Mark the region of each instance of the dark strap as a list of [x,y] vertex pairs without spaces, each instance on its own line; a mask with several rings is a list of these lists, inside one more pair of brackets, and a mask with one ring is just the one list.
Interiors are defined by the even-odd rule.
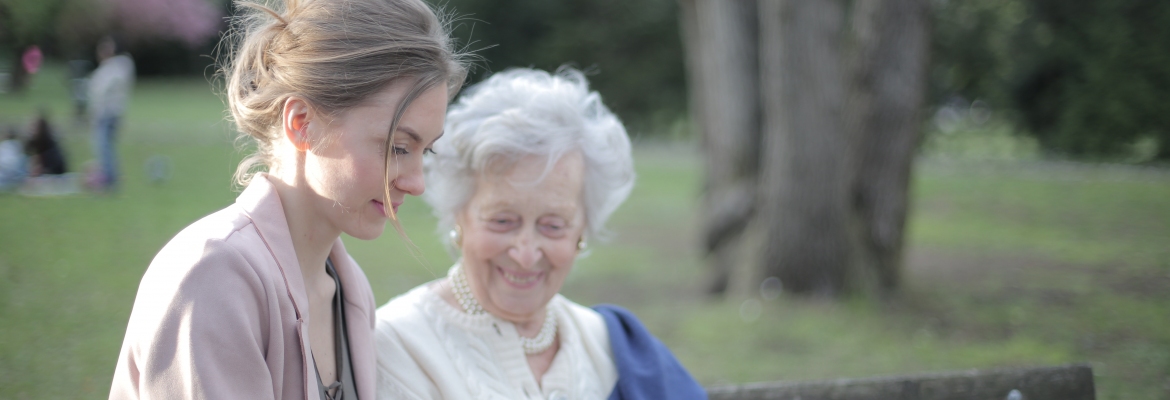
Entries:
[[349,350],[348,340],[343,303],[342,285],[330,258],[326,259],[326,271],[333,278],[336,288],[332,303],[334,320],[334,338],[337,374],[337,380],[327,386],[321,381],[319,371],[317,371],[317,378],[322,400],[357,400],[356,384],[354,380]]

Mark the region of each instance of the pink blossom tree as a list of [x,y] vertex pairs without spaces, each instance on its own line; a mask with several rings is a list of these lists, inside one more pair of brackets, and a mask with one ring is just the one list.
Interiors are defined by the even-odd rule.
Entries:
[[133,41],[158,38],[175,39],[194,47],[203,43],[218,32],[222,22],[223,15],[220,8],[207,0],[97,0],[107,2],[113,23],[127,39]]

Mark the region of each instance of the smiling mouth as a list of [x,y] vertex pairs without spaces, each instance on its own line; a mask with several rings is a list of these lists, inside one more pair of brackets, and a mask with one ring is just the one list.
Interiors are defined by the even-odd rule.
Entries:
[[497,267],[497,268],[504,280],[513,285],[521,288],[530,287],[543,278],[544,273],[524,274],[520,275],[511,273],[501,267]]

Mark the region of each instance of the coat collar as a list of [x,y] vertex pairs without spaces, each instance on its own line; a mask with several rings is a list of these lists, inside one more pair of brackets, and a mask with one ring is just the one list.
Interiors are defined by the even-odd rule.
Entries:
[[[252,222],[277,264],[284,279],[297,316],[302,334],[302,348],[306,365],[306,389],[311,398],[316,397],[316,381],[312,373],[307,336],[307,327],[310,319],[307,292],[282,204],[275,186],[270,182],[267,174],[260,173],[255,175],[246,189],[237,197],[236,202]],[[340,238],[337,237],[329,253],[342,286],[350,346],[351,360],[360,398],[373,398],[374,365],[372,308],[374,301],[368,280],[360,268],[347,252]]]
[[308,307],[307,292],[281,201],[275,187],[268,179],[268,174],[258,173],[253,178],[250,183],[236,199],[236,204],[241,207],[256,228],[263,241],[276,261],[290,293],[298,319],[307,319]]

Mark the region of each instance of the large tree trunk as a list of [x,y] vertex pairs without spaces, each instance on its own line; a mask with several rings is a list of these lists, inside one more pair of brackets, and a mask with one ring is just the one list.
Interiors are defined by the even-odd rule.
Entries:
[[845,92],[840,51],[845,9],[841,0],[762,0],[759,7],[763,120],[763,147],[766,155],[762,158],[758,210],[763,218],[766,242],[762,251],[762,268],[765,276],[778,276],[786,290],[801,294],[838,295],[846,290],[855,247],[851,226],[851,192],[855,168],[853,145],[843,123]]
[[907,215],[909,186],[914,156],[920,137],[920,111],[925,97],[929,46],[929,15],[926,2],[919,0],[867,0],[854,2],[847,78],[850,83],[850,95],[847,105],[847,126],[857,146],[854,204],[858,230],[858,264],[863,271],[871,271],[881,291],[889,293],[899,286],[905,222]]
[[709,293],[720,294],[726,290],[734,267],[739,261],[735,257],[744,227],[752,213],[759,147],[759,116],[756,0],[680,0],[682,33],[687,56],[691,114],[700,133],[706,161],[705,166],[703,234],[709,262],[710,276],[707,289]]
[[926,0],[760,0],[756,1],[680,0],[690,79],[692,113],[702,134],[707,164],[704,233],[713,271],[711,291],[718,293],[725,289],[736,264],[734,256],[739,243],[748,220],[752,238],[763,239],[759,249],[751,256],[760,273],[748,282],[769,276],[779,277],[787,292],[835,296],[852,290],[876,288],[888,294],[898,287],[911,168],[919,138],[920,112],[925,93],[929,32]]

